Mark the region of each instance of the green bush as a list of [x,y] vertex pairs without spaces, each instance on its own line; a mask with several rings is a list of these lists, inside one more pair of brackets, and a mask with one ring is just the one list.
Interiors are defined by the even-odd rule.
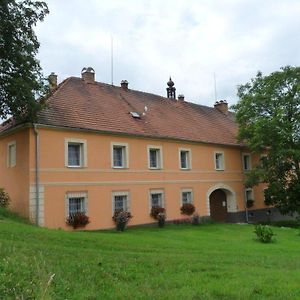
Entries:
[[274,240],[273,239],[274,234],[271,228],[267,225],[263,225],[259,224],[260,225],[255,225],[254,233],[256,234],[259,241],[263,243],[270,243]]
[[2,188],[0,188],[0,207],[5,208],[7,208],[10,202],[10,198],[7,192],[4,192],[6,191]]

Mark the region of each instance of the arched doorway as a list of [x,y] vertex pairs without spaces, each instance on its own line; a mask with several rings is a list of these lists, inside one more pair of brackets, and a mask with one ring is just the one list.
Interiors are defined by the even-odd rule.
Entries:
[[223,190],[219,189],[213,191],[210,196],[209,198],[210,210],[210,215],[211,219],[215,221],[225,222],[229,221],[228,220],[227,199],[226,194]]
[[223,183],[219,183],[209,188],[206,195],[208,213],[212,220],[224,222],[229,222],[232,218],[232,213],[236,213],[238,208],[237,206],[236,195],[235,191],[229,186]]

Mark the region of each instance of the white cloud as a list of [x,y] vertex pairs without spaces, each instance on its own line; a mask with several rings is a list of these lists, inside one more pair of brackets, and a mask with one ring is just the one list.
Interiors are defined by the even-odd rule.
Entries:
[[226,99],[231,103],[236,101],[236,85],[247,82],[258,71],[271,72],[286,64],[298,65],[300,61],[298,31],[300,23],[300,2],[296,0],[281,1],[277,0],[257,1],[214,0],[164,1],[157,0],[97,1],[71,1],[47,0],[51,14],[36,28],[41,45],[39,57],[46,74],[56,71],[61,79],[70,76],[79,76],[82,66],[92,66],[96,71],[97,80],[110,83],[110,37],[114,36],[114,83],[118,84],[123,79],[128,79],[131,88],[165,95],[166,83],[170,74],[175,83],[178,93],[184,93],[187,100],[212,106],[214,99],[214,84],[213,75],[216,71],[218,98]]

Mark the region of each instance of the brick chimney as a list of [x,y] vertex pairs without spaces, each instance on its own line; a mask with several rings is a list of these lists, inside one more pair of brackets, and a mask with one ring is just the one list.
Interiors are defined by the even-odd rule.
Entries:
[[122,89],[127,91],[128,89],[128,81],[126,80],[122,80],[121,83],[121,87]]
[[178,97],[179,102],[180,101],[184,101],[185,97],[183,94],[179,94]]
[[81,72],[82,78],[86,83],[94,83],[95,81],[95,72],[93,68],[91,67],[84,67]]
[[53,91],[57,86],[57,75],[53,72],[48,76],[49,88],[50,86],[50,91]]
[[226,115],[228,114],[228,104],[226,100],[219,100],[221,101],[217,101],[214,105],[214,109],[215,108],[221,112]]

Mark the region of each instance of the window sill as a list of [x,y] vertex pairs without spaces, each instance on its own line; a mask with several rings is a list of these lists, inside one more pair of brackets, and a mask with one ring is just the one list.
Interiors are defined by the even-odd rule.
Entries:
[[82,166],[67,166],[67,168],[76,169],[82,169],[86,167]]
[[190,171],[192,169],[190,168],[180,168],[181,171]]
[[163,169],[159,167],[157,168],[151,167],[147,169],[152,170],[161,170]]
[[215,171],[225,171],[225,169],[215,169]]
[[113,166],[112,169],[116,169],[118,170],[122,169],[120,170],[125,169],[130,169],[127,167],[123,167]]

